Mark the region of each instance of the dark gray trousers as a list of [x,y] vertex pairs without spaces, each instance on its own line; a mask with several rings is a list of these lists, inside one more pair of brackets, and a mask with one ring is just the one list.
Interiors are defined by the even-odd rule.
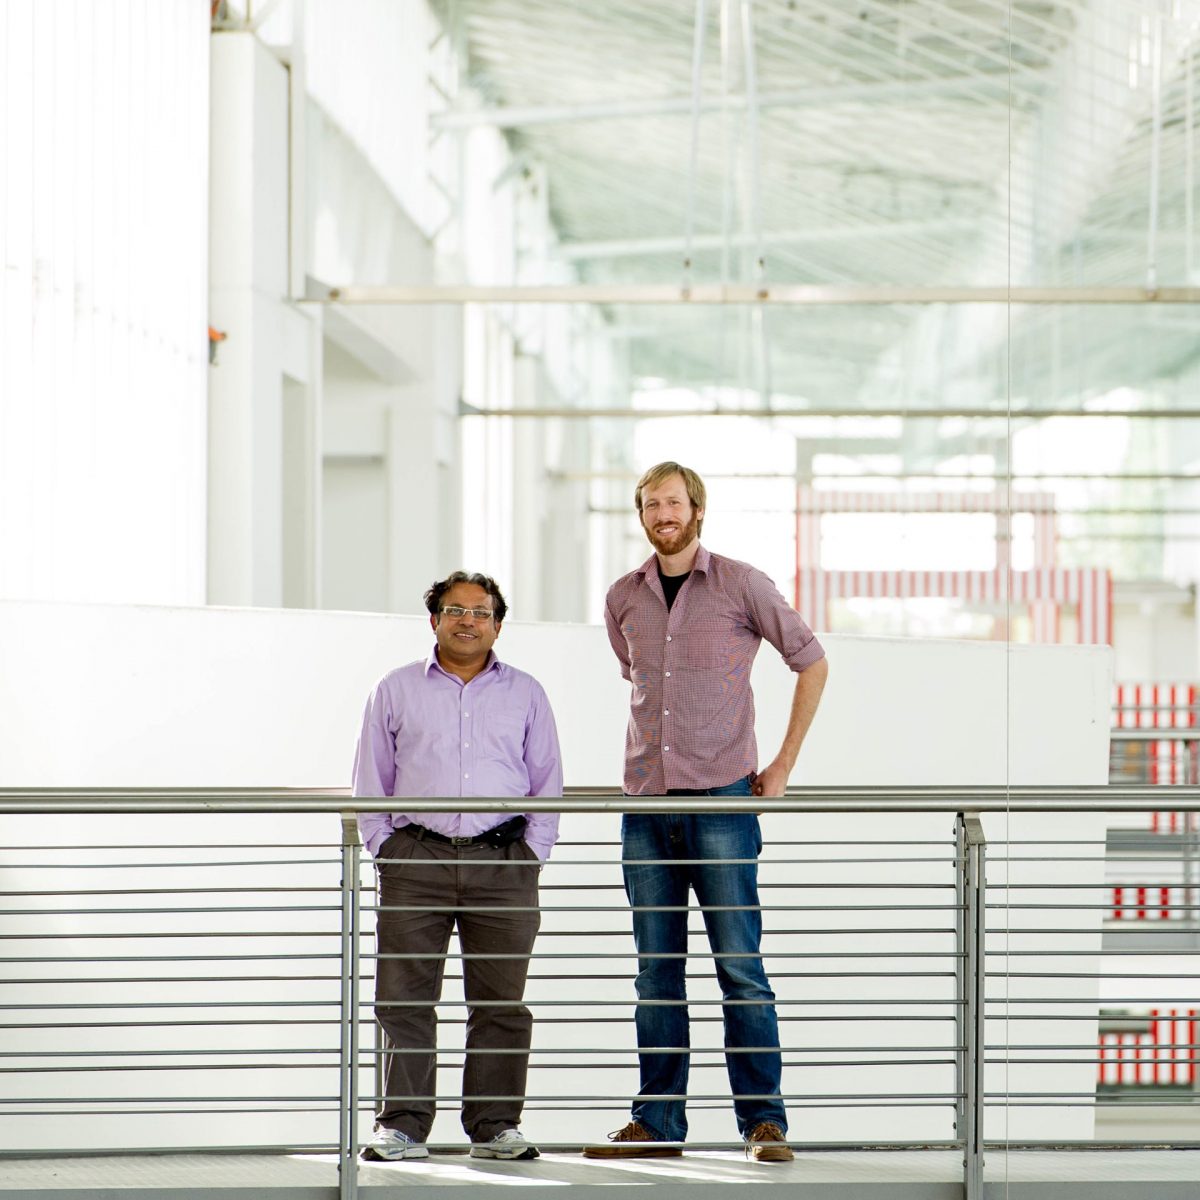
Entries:
[[[538,908],[538,857],[523,839],[501,849],[480,844],[458,847],[416,836],[401,829],[380,847],[378,863],[381,909],[377,920],[376,1013],[383,1035],[384,1053],[384,1094],[377,1116],[378,1124],[399,1130],[417,1141],[426,1142],[435,1117],[437,1001],[440,997],[450,933],[457,926],[462,953],[467,1013],[462,1125],[473,1142],[485,1142],[504,1129],[518,1127],[523,1107],[532,1027],[532,1015],[522,1002],[531,951],[540,923]],[[522,1051],[492,1054],[489,1050]],[[418,957],[388,958],[397,954]]]

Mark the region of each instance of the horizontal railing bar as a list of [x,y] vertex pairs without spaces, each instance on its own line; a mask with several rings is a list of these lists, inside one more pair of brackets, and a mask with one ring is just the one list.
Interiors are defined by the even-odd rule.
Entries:
[[[783,950],[768,952],[715,952],[705,950],[693,952],[655,952],[654,959],[699,959],[704,960],[866,958],[920,958],[939,959],[964,957],[961,951],[854,951],[796,952]],[[629,960],[638,958],[636,950],[612,952],[601,951],[510,953],[428,953],[416,952],[362,953],[359,957],[366,961],[393,960],[423,961],[574,960]],[[214,961],[218,962],[301,961],[337,958],[335,954],[313,953],[308,954],[89,956],[88,963],[173,962]],[[4,958],[6,963],[72,963],[80,961],[74,956],[13,956]],[[134,979],[126,976],[74,977],[59,976],[41,982],[108,982]],[[989,951],[994,954],[1053,955],[1056,951]],[[1157,952],[1148,950],[1104,952],[1109,953],[1152,954]],[[7,979],[3,982],[33,982],[27,979]],[[1067,953],[1085,955],[1097,952],[1072,951]],[[232,978],[258,978],[250,976],[235,976]],[[192,978],[184,976],[162,978]]]
[[[810,882],[775,881],[759,879],[758,890],[901,890],[952,891],[956,885],[952,882],[924,881],[874,883],[852,879]],[[574,884],[543,882],[539,886],[542,892],[618,892],[624,894],[624,883],[620,880]],[[676,860],[653,861],[643,860],[628,864],[616,863],[611,865],[661,866],[716,865],[754,865],[756,860],[710,859],[691,862]],[[465,865],[476,867],[501,865],[516,867],[527,865],[519,861],[499,864],[482,859]],[[379,860],[384,863],[392,861],[404,861],[409,867],[422,865],[406,860]],[[57,895],[71,895],[79,893],[65,892],[48,892],[40,894]],[[1012,888],[1037,885],[1012,885]],[[1003,888],[1007,885],[994,885]]]
[[209,1008],[306,1007],[336,1007],[340,1002],[336,1000],[252,1000],[223,1001],[183,1000],[179,1001],[109,1002],[74,1002],[31,1004],[0,1004],[0,1011],[83,1010],[105,1010],[117,1007],[142,1009],[155,1008],[184,1008],[205,1009]]
[[[545,906],[493,905],[380,905],[362,904],[362,912],[406,912],[435,913],[507,912],[569,913],[689,912],[852,912],[897,911],[899,906],[884,905],[646,905],[613,907],[564,905]],[[962,911],[962,905],[944,904],[908,904],[898,910],[906,912],[945,911]],[[1061,907],[1112,908],[1111,903],[1106,905],[1062,906],[1044,905],[994,905],[1003,908]]]
[[[1014,1057],[1004,1054],[1000,1054],[994,1057],[985,1057],[985,1062],[991,1065],[1006,1065],[1010,1063],[1028,1065],[1049,1064],[1117,1066],[1122,1065],[1191,1065],[1171,1057],[1158,1058],[1148,1057],[1140,1057],[1135,1060],[1110,1058],[1102,1055],[1058,1058],[1038,1057]],[[1187,1049],[1187,1046],[1172,1046],[1171,1049]]]
[[[991,911],[1063,909],[1086,911],[1104,910],[1111,911],[1117,906],[1110,900],[1108,902],[1076,903],[1059,902],[1055,903],[1038,903],[1025,901],[1011,902],[990,901],[987,906]],[[1164,907],[1156,902],[1140,906],[1134,901],[1119,906],[1135,911],[1141,906],[1149,910],[1157,910]],[[1200,905],[1187,905],[1179,904],[1174,906],[1175,911],[1187,912],[1200,911]],[[989,891],[1004,891],[1003,885],[990,885]]]
[[[168,1115],[215,1115],[281,1113],[322,1113],[338,1111],[337,1106],[305,1107],[292,1105],[278,1108],[190,1108],[172,1107],[154,1108],[90,1109],[68,1108],[4,1112],[5,1117],[81,1116]],[[915,1101],[858,1101],[840,1102],[816,1100],[797,1100],[788,1101],[796,1108],[823,1106],[829,1108],[886,1108],[903,1106],[940,1107],[954,1102],[949,1100]],[[534,1110],[558,1112],[566,1102],[563,1097],[556,1096],[528,1103],[525,1111]],[[630,1104],[611,1104],[583,1100],[592,1111],[628,1111]],[[728,1107],[729,1097],[724,1095],[722,1105],[714,1105],[689,1097],[689,1103],[695,1108]],[[365,1113],[372,1111],[369,1105],[360,1102],[359,1111]],[[691,1149],[702,1148],[702,1144],[689,1142]],[[440,1105],[437,1111],[452,1111]],[[548,1101],[552,1104],[548,1107],[539,1107]],[[370,1096],[360,1100],[372,1100]]]
[[332,1057],[334,1061],[326,1063],[298,1062],[294,1063],[275,1061],[268,1063],[207,1063],[123,1064],[72,1066],[34,1066],[0,1067],[0,1075],[84,1074],[150,1072],[243,1071],[278,1071],[283,1070],[336,1071],[341,1068],[337,1061],[338,1047],[320,1052]]
[[[326,1063],[273,1061],[269,1063],[228,1063],[216,1062],[188,1063],[30,1066],[0,1067],[0,1075],[23,1075],[137,1073],[220,1071],[271,1071],[288,1070],[335,1071],[340,1069],[338,1061]],[[955,1058],[783,1060],[783,1067],[927,1067],[954,1066]],[[463,1053],[496,1053],[492,1051],[469,1052],[431,1048],[404,1052],[435,1055],[438,1068],[451,1069],[464,1066]],[[591,1064],[583,1060],[575,1062],[533,1064],[531,1069],[538,1071],[559,1070],[580,1071]],[[1067,1059],[1001,1059],[994,1062],[1073,1063],[1101,1062],[1105,1060]],[[689,1070],[726,1070],[725,1062],[693,1062]],[[695,1054],[696,1050],[655,1048],[655,1054]],[[636,1058],[624,1062],[610,1064],[603,1069],[614,1070],[637,1066]],[[1174,1062],[1170,1059],[1144,1059],[1137,1060],[1145,1064]],[[372,1059],[361,1059],[358,1066],[364,1070],[371,1065]],[[719,1053],[758,1053],[731,1048]],[[336,1059],[338,1048],[320,1052]],[[526,1050],[503,1052],[524,1055]],[[948,1054],[947,1048],[938,1048],[937,1052]]]
[[[222,1019],[194,1018],[181,1020],[61,1022],[8,1022],[5,1027],[12,1030],[151,1028],[188,1028],[197,1026],[276,1027],[340,1025],[340,1018],[296,1018]],[[810,1015],[779,1013],[777,1018],[780,1024],[785,1022],[813,1024],[827,1022],[857,1023],[870,1021],[877,1024],[881,1018],[874,1014]],[[887,1017],[889,1024],[920,1022],[955,1022],[954,1014],[915,1014],[893,1013]],[[587,1025],[633,1024],[633,1017],[589,1016]],[[538,1018],[541,1025],[579,1025],[579,1018],[545,1016]],[[708,1016],[698,1014],[690,1018],[691,1024],[724,1022],[722,1015]],[[439,1026],[465,1025],[465,1018],[439,1017]],[[1059,1019],[1097,1019],[1093,1016],[1089,1018],[1054,1018]],[[1007,1019],[1023,1019],[1016,1016]]]
[[[46,1149],[0,1148],[0,1158],[18,1158],[36,1160],[64,1158],[159,1157],[197,1153],[197,1147],[154,1147],[64,1149]],[[805,1153],[835,1152],[905,1152],[960,1149],[960,1144],[952,1141],[939,1142],[890,1142],[884,1145],[873,1143],[805,1143]],[[314,1143],[303,1145],[204,1146],[204,1155],[306,1155],[325,1154],[338,1149],[334,1144]],[[705,1142],[688,1139],[687,1146],[690,1150],[744,1151],[744,1142]],[[549,1152],[578,1153],[585,1147],[583,1142],[554,1142],[538,1137],[538,1147]],[[469,1147],[461,1143],[446,1143],[428,1142],[429,1153],[441,1156],[467,1155]],[[438,1111],[451,1111],[440,1105]]]
[[[305,1155],[326,1154],[337,1150],[336,1143],[307,1143],[303,1144],[258,1144],[235,1146],[228,1145],[196,1147],[163,1146],[145,1147],[121,1147],[101,1146],[80,1149],[70,1148],[41,1149],[0,1147],[0,1159],[15,1158],[35,1160],[64,1158],[159,1157],[196,1154],[200,1148],[205,1155]],[[543,1140],[542,1145],[549,1146]]]
[[[70,1107],[59,1109],[38,1109],[6,1111],[2,1114],[6,1117],[89,1116],[121,1116],[144,1115],[164,1116],[185,1115],[199,1116],[212,1115],[312,1113],[338,1112],[337,1097],[332,1104],[325,1103],[318,1106],[297,1102],[286,1106],[266,1107],[204,1107],[97,1108],[93,1109]],[[68,1098],[54,1103],[73,1104],[72,1099]],[[79,1104],[100,1102],[80,1100]],[[38,1103],[32,1100],[27,1103]]]
[[[179,938],[223,938],[291,937],[324,938],[340,936],[336,930],[310,931],[271,930],[265,931],[230,930],[226,931],[140,931],[118,932],[54,932],[0,933],[0,940],[72,940],[105,939],[127,940]],[[818,927],[798,929],[765,929],[770,936],[830,935],[954,935],[954,927],[895,926],[891,927]],[[630,937],[632,932],[627,929],[578,931],[572,930],[542,930],[538,937]],[[707,937],[705,929],[688,930],[688,937]],[[360,936],[374,940],[375,930],[365,929],[360,931]],[[1006,932],[1049,932],[1039,929],[1001,931]],[[1060,932],[1077,933],[1079,929],[1068,929]],[[604,957],[602,951],[593,956]]]
[[1024,1142],[984,1142],[984,1150],[1031,1152],[1053,1152],[1062,1151],[1071,1153],[1092,1152],[1108,1153],[1112,1151],[1135,1150],[1142,1152],[1171,1152],[1177,1150],[1191,1150],[1200,1149],[1200,1141],[1172,1140],[1168,1143],[1160,1141],[1150,1143],[1133,1141],[1092,1141],[1086,1142],[1070,1141]]
[[[54,932],[0,933],[0,941],[27,940],[85,940],[106,939],[123,940],[205,938],[219,938],[223,939],[278,937],[332,938],[341,936],[337,929],[324,930],[274,930],[182,931],[74,932]],[[363,930],[360,935],[374,938],[374,930]],[[150,961],[152,956],[137,956],[139,961]],[[91,956],[89,961],[110,961]],[[5,957],[5,961],[21,961]],[[76,912],[77,916],[88,915]]]
[[[769,952],[715,952],[707,950],[684,952],[656,952],[645,956],[660,960],[682,959],[686,960],[767,959],[775,961],[786,959],[863,958],[879,959],[896,958],[961,958],[964,952],[950,950],[938,951],[829,951],[797,952],[782,950]],[[582,951],[578,952],[535,952],[531,955],[496,953],[482,953],[469,954],[448,952],[444,954],[406,953],[361,953],[360,958],[366,960],[413,960],[420,961],[441,960],[484,961],[532,959],[536,961],[547,960],[637,959],[637,950],[615,952]],[[10,959],[6,961],[76,961],[71,959],[52,960]],[[1149,950],[1136,953],[1155,953]],[[104,958],[91,961],[109,961]]]
[[[324,858],[287,859],[203,860],[110,862],[83,861],[59,862],[20,862],[20,869],[72,870],[173,869],[290,866],[302,865],[330,867],[340,866],[340,858],[331,854]],[[61,849],[61,847],[26,847],[44,852],[49,849]],[[79,847],[90,852],[101,847]],[[140,849],[147,849],[152,847],[136,847]],[[125,850],[135,847],[120,847]]]
[[[149,955],[89,956],[88,963],[171,962],[240,962],[334,960],[341,957],[336,953],[314,951],[309,953],[178,955]],[[79,961],[76,956],[12,956],[4,958],[6,963],[66,963]],[[6,978],[3,982],[18,982]],[[486,955],[480,955],[481,959],[491,957]],[[118,980],[123,977],[108,977]]]
[[[557,868],[572,866],[614,866],[635,862],[639,865],[665,864],[690,865],[715,862],[726,863],[755,863],[763,867],[777,865],[801,865],[942,864],[952,867],[957,860],[951,855],[832,858],[783,858],[764,855],[754,859],[708,859],[624,860],[617,858],[598,858],[578,859],[564,858],[557,854],[544,865]],[[324,859],[219,861],[193,860],[170,862],[106,862],[84,861],[58,862],[20,862],[20,870],[126,870],[214,868],[310,865],[329,867],[340,867],[340,860],[332,856]],[[524,864],[503,862],[497,864],[493,859],[489,865],[518,866]],[[378,858],[374,862],[413,861]],[[1162,855],[1146,855],[1148,859],[1157,860]],[[474,865],[471,860],[465,860],[463,865]],[[1081,857],[1072,861],[1093,861]],[[1058,861],[1049,856],[1044,861]],[[556,842],[556,849],[564,844]]]
[[[341,975],[285,974],[230,974],[206,976],[167,975],[106,977],[102,976],[20,977],[6,978],[3,983],[33,986],[57,986],[158,983],[167,984],[276,982],[305,983],[338,982]],[[535,981],[627,982],[636,979],[636,972],[624,973],[529,973],[528,980]],[[771,978],[839,978],[895,978],[896,971],[783,971],[772,969]],[[935,971],[905,970],[904,978],[954,978],[954,969]],[[712,977],[708,972],[688,972],[684,977],[689,980],[705,980]],[[463,974],[445,974],[444,979],[448,982],[463,981]],[[371,979],[372,975],[359,975],[360,982]],[[1008,977],[1003,973],[990,973],[997,977]],[[1174,976],[1179,979],[1192,976]],[[1073,978],[1087,976],[1062,976]]]
[[[1107,930],[1103,932],[1131,932],[1138,936],[1175,935],[1192,931],[1185,922],[1163,924],[1156,921],[1139,921],[1123,920],[1116,923],[1120,928]],[[1017,934],[1022,936],[1035,934],[1066,935],[1095,934],[1096,930],[1090,928],[1074,927],[1010,927],[998,926],[986,928],[987,935]],[[1102,953],[1106,954],[1118,952],[1105,948]]]
[[[222,1096],[185,1096],[75,1097],[65,1096],[0,1098],[0,1112],[7,1104],[101,1104],[108,1100],[115,1104],[149,1104],[160,1100],[165,1104],[211,1104],[244,1103],[277,1104],[281,1101],[297,1104],[337,1103],[338,1096],[304,1095],[292,1097],[250,1096]],[[573,1101],[579,1103],[607,1102],[613,1100],[631,1102],[681,1099],[678,1094],[635,1094],[595,1095],[591,1094],[553,1095],[478,1094],[470,1097],[450,1093],[439,1096],[409,1094],[402,1097],[386,1095],[360,1095],[362,1101],[378,1102],[395,1099],[428,1103],[434,1101],[461,1102],[465,1099],[481,1102],[503,1102],[523,1099],[531,1103]],[[735,1094],[734,1099],[751,1100],[818,1101],[922,1101],[953,1104],[961,1096],[953,1092],[871,1093],[813,1093],[756,1094]],[[730,1100],[729,1094],[698,1094],[687,1097],[688,1102]],[[1031,1097],[1071,1096],[1075,1093],[1030,1093]]]
[[[36,896],[79,897],[117,895],[236,894],[250,895],[280,893],[292,894],[303,893],[339,893],[340,889],[336,884],[306,885],[297,883],[289,885],[192,886],[175,888],[137,888],[133,887],[94,889],[56,889],[0,890],[0,897],[32,897]],[[515,863],[511,865],[529,865]]]
[[[1032,1004],[1084,1006],[1091,1006],[1094,1010],[1102,1004],[1106,1008],[1113,1004],[1137,1004],[1152,1003],[1157,1005],[1156,1001],[1148,1001],[1145,996],[1125,997],[1105,997],[1099,1002],[1094,995],[1090,997],[1009,997],[987,998],[985,1004],[995,1007]],[[1055,1021],[1077,1018],[1068,1014],[1044,1013],[1036,1014]],[[1093,1011],[1091,1015],[1083,1019],[1098,1020],[1097,1012]],[[1195,1003],[1189,1000],[1171,1002],[1178,1005]],[[989,1014],[989,1019],[1006,1019],[997,1014]],[[1016,1019],[1016,1014],[1011,1014],[1012,1019]],[[1003,975],[992,977],[1003,979]]]
[[[293,1097],[261,1096],[166,1096],[95,1097],[91,1096],[59,1096],[39,1097],[17,1096],[0,1098],[0,1113],[8,1104],[102,1104],[108,1101],[114,1105],[163,1103],[168,1104],[192,1103],[197,1104],[256,1103],[263,1105],[296,1104],[337,1104],[339,1097],[323,1095],[301,1095]],[[107,1110],[119,1115],[120,1109],[115,1108]],[[275,1111],[269,1108],[261,1111]],[[288,1111],[282,1108],[278,1111]]]
[[[919,926],[905,927],[822,927],[776,928],[765,926],[764,933],[772,937],[820,935],[831,934],[841,935],[864,934],[955,934],[953,927],[923,927]],[[627,927],[613,930],[564,930],[542,929],[538,935],[539,939],[550,937],[616,937],[627,938],[631,936],[631,930]],[[689,938],[707,938],[706,932],[702,927],[688,930]],[[630,912],[628,908],[615,911]]]
[[[33,889],[0,891],[0,897],[80,897],[110,895],[238,894],[339,892],[337,885],[297,885],[259,886],[225,886],[165,888]],[[953,890],[953,882],[926,881],[899,881],[873,882],[850,879],[824,881],[765,881],[759,883],[760,889],[823,890]],[[1107,880],[1102,882],[1028,883],[993,881],[987,885],[989,891],[1108,890],[1114,887],[1159,887],[1157,883],[1126,882]],[[751,865],[757,860],[705,859],[701,860],[642,860],[610,865],[669,866],[705,865]],[[620,881],[580,884],[542,884],[542,890],[559,891],[620,891],[624,887]],[[463,861],[460,866],[490,866],[529,867],[528,861],[499,862],[481,859],[477,862]],[[381,859],[381,863],[405,862],[410,866],[421,866],[408,860]],[[270,911],[265,908],[248,911]],[[1163,856],[1154,856],[1160,863]],[[1100,861],[1079,859],[1074,861]]]
[[[961,1001],[931,998],[913,999],[859,999],[851,998],[820,1000],[719,1000],[715,999],[653,1000],[624,998],[609,1000],[564,1000],[528,999],[524,1001],[526,1007],[603,1007],[708,1005],[755,1006],[775,1004],[797,1006],[920,1004],[932,1007],[961,1006]],[[0,1004],[0,1011],[105,1010],[117,1007],[143,1009],[176,1008],[208,1009],[212,1008],[305,1007],[338,1006],[338,1000],[277,1000],[196,1000],[129,1002],[51,1002],[36,1004]],[[378,1002],[366,999],[359,1002],[361,1007],[372,1007],[377,1003],[382,1007],[427,1007],[429,1002],[425,1000]],[[475,1000],[473,1007],[510,1006],[512,1001]],[[467,1002],[451,998],[440,1001],[442,1005],[464,1006]]]
[[[984,971],[984,977],[990,979],[1054,979],[1099,980],[1111,978],[1109,974],[1098,972],[1017,971],[1007,970],[1005,971]],[[1162,974],[1149,975],[1139,975],[1121,971],[1118,977],[1123,981],[1136,981],[1163,982]],[[1200,980],[1200,973],[1181,973],[1173,971],[1170,976],[1171,981],[1186,980]]]
[[122,915],[175,915],[209,913],[235,913],[243,915],[248,913],[287,912],[340,912],[340,905],[273,905],[250,908],[231,906],[207,906],[162,908],[130,907],[90,907],[84,915],[69,909],[41,908],[24,909],[8,908],[3,910],[5,916]]
[[[646,999],[626,997],[612,1000],[554,1000],[525,998],[525,1007],[642,1007],[719,1006],[723,1007],[792,1006],[811,1006],[918,1004],[930,1007],[960,1007],[963,1002],[949,998],[891,999],[869,999],[847,998],[812,1000],[778,999]],[[363,1000],[359,1003],[364,1007],[428,1007],[429,1000]],[[511,1001],[476,1000],[472,1002],[472,1007],[511,1006]],[[467,1001],[450,998],[439,1001],[442,1005],[464,1006]],[[73,1007],[48,1004],[46,1008]],[[35,1006],[0,1006],[24,1008]],[[949,972],[940,977],[951,977]]]
[[[392,1047],[363,1052],[365,1062],[381,1057],[432,1054],[437,1056],[487,1054],[531,1056],[536,1057],[556,1055],[623,1056],[636,1064],[638,1052],[708,1054],[719,1055],[762,1052],[759,1047],[691,1046],[680,1047],[658,1046],[639,1049],[628,1047],[574,1046],[566,1047],[545,1047],[513,1048],[491,1047],[478,1049],[436,1047],[398,1048]],[[319,1047],[186,1049],[28,1050],[0,1050],[0,1060],[26,1058],[157,1057],[174,1057],[218,1055],[245,1056],[298,1054],[303,1055],[335,1055],[340,1051],[336,1045],[328,1048]],[[930,1046],[913,1045],[897,1046],[783,1046],[769,1048],[784,1054],[849,1053],[943,1053],[962,1049],[954,1044],[939,1044]],[[1094,1044],[1059,1046],[1032,1046],[1024,1049],[1095,1049]]]
[[[691,813],[744,811],[769,812],[925,812],[930,813],[1039,812],[1200,811],[1200,787],[1173,786],[1168,797],[1158,785],[1077,787],[897,787],[795,788],[782,798],[754,797],[733,805],[728,797],[628,797],[596,791],[564,797],[404,797],[404,812]],[[30,789],[0,788],[0,812],[238,812],[343,813],[394,812],[395,797],[350,797],[331,789]]]
[[[989,956],[1006,957],[1095,957],[1100,956],[1106,959],[1111,957],[1144,956],[1162,957],[1180,955],[1185,956],[1197,954],[1200,948],[1194,947],[1176,948],[1166,947],[1158,949],[1120,949],[1086,950],[1041,950],[999,949],[987,950],[983,953]],[[793,957],[784,953],[779,957]]]

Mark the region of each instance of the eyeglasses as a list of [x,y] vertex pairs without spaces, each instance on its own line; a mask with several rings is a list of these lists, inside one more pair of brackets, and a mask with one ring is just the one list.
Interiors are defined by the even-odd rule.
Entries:
[[469,613],[476,619],[480,621],[486,621],[494,616],[493,610],[474,608],[469,609],[459,606],[445,606],[439,609],[440,613],[454,619],[460,619]]

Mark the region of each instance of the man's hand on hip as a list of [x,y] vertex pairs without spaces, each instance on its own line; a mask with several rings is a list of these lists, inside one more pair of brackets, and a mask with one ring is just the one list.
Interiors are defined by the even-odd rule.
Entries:
[[763,797],[781,797],[785,795],[789,771],[776,759],[756,775],[752,783],[752,795]]

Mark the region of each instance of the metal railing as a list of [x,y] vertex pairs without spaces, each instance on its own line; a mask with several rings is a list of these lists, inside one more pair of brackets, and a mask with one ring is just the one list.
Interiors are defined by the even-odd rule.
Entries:
[[[5,839],[0,974],[0,1109],[13,1142],[2,1155],[63,1154],[61,1139],[38,1145],[46,1120],[86,1116],[99,1148],[144,1149],[148,1117],[159,1132],[155,1148],[337,1151],[341,1196],[357,1195],[359,1147],[381,1094],[379,1049],[373,1018],[375,879],[352,814],[367,811],[562,811],[562,839],[541,875],[541,931],[524,999],[536,1023],[525,1111],[531,1127],[553,1115],[554,1140],[534,1135],[543,1149],[576,1150],[626,1114],[637,1090],[633,979],[636,965],[613,816],[627,812],[760,812],[771,819],[759,868],[766,959],[780,1017],[785,1103],[802,1113],[805,1145],[962,1149],[965,1196],[978,1200],[986,1148],[1095,1145],[1078,1132],[1098,1113],[1134,1102],[1194,1107],[1200,1092],[1099,1088],[1102,1012],[1195,1006],[1197,940],[1155,942],[1159,922],[1115,943],[1103,929],[1113,905],[1102,813],[1161,809],[1163,789],[880,789],[796,790],[783,799],[684,798],[634,799],[594,791],[561,799],[359,799],[313,791],[0,791],[0,814],[17,814]],[[698,926],[689,931],[688,980],[693,1029],[692,1148],[720,1149],[731,1097],[721,1081],[723,999],[712,977],[712,955]],[[443,1125],[463,1100],[454,1077],[464,1062],[460,948],[446,951],[438,1093]],[[138,815],[119,840],[95,836],[118,813]],[[1200,790],[1171,789],[1171,808],[1200,811]],[[1168,907],[1191,916],[1200,897],[1188,888],[1170,895]],[[988,1118],[1003,1111],[1008,1138],[986,1142]],[[1198,1049],[1174,1037],[1170,1062]]]

